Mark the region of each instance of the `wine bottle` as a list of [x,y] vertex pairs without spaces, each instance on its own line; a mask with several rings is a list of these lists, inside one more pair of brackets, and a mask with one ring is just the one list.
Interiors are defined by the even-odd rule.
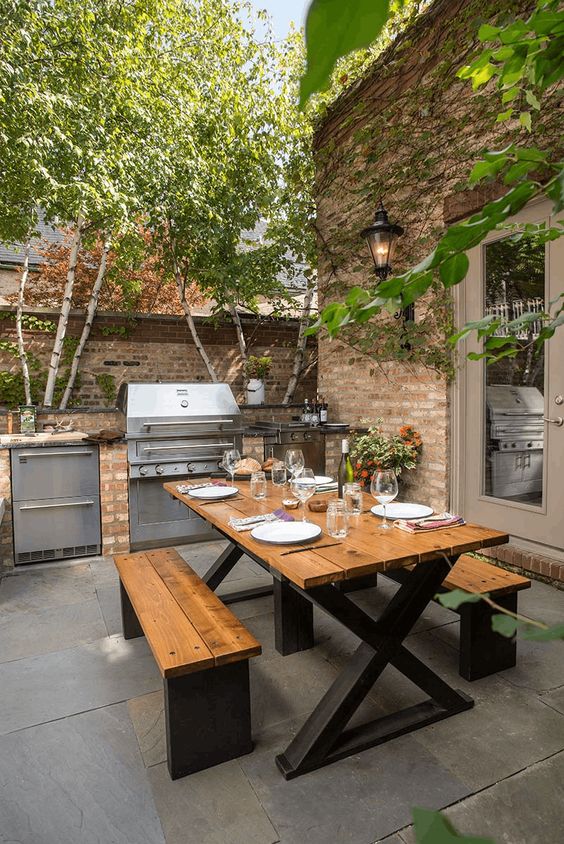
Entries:
[[328,422],[328,405],[322,396],[321,398],[320,409],[320,422],[322,425]]
[[348,439],[342,439],[342,452],[341,459],[338,470],[338,497],[342,499],[344,486],[347,483],[353,482],[354,478],[353,466],[350,459],[349,450],[349,443]]

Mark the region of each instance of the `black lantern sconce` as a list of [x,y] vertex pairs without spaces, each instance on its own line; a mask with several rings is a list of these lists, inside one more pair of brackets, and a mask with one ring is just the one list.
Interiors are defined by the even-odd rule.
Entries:
[[[390,223],[387,212],[381,200],[373,223],[361,232],[361,236],[366,239],[374,262],[375,272],[380,280],[385,280],[392,272],[392,262],[398,237],[404,233],[404,229],[399,225]],[[413,304],[395,314],[396,318],[403,317],[404,321],[414,320],[414,308]]]

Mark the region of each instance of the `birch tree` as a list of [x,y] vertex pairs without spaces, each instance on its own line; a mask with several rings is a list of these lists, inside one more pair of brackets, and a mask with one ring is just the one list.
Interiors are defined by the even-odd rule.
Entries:
[[22,372],[26,405],[32,405],[31,393],[30,378],[27,357],[24,343],[22,321],[24,305],[24,296],[29,270],[29,259],[31,244],[29,238],[25,245],[23,265],[19,283],[18,296],[16,315],[16,327],[18,351]]

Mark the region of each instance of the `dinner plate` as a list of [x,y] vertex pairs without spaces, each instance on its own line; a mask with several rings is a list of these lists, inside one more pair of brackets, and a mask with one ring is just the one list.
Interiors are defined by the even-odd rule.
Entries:
[[232,486],[215,486],[211,487],[207,487],[191,490],[187,493],[191,497],[208,500],[220,500],[230,498],[237,494],[240,490],[236,487]]
[[[417,519],[432,515],[434,510],[429,506],[410,503],[392,502],[386,505],[386,516],[390,519]],[[376,515],[382,517],[384,516],[384,509],[382,505],[378,505],[371,508],[371,512]]]
[[325,484],[333,482],[333,478],[329,476],[315,475],[314,478],[316,483],[322,485],[320,484]]
[[321,527],[310,522],[297,521],[293,522],[286,522],[264,523],[254,528],[250,533],[253,538],[266,543],[279,545],[298,544],[310,541],[319,537],[322,532]]

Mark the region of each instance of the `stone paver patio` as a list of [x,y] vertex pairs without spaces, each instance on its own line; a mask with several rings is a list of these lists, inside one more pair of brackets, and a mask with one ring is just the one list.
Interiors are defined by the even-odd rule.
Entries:
[[[286,744],[327,687],[358,641],[326,616],[316,615],[316,648],[284,658],[274,650],[272,605],[270,597],[232,606],[263,645],[263,653],[251,666],[255,751],[250,755],[171,783],[165,761],[161,679],[144,639],[124,641],[121,632],[117,580],[111,559],[97,558],[25,569],[3,579],[0,590],[0,843],[34,844],[303,844],[411,843],[410,805],[445,809],[461,832],[492,836],[500,844],[562,844],[564,822],[564,643],[519,643],[518,667],[470,684],[457,677],[457,616],[439,606],[430,606],[408,641],[410,648],[448,681],[475,697],[474,709],[287,783],[275,767],[274,756]],[[376,695],[369,698],[360,715],[372,717],[419,700],[419,691],[388,668]],[[564,592],[537,582],[519,598],[523,613],[554,623],[564,620]],[[204,571],[223,545],[217,542],[178,548],[196,570]],[[229,576],[242,589],[264,582],[266,575],[244,558]],[[355,600],[376,609],[396,587],[382,577],[379,588],[357,593]]]

